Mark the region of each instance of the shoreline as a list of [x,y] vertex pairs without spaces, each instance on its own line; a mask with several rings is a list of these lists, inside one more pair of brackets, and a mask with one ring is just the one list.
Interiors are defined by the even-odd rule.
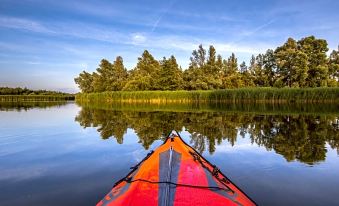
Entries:
[[0,102],[45,102],[64,101],[74,101],[75,99],[75,95],[0,95]]
[[178,103],[192,103],[196,102],[203,103],[270,103],[274,104],[295,103],[332,103],[336,104],[339,103],[339,87],[305,88],[267,88],[247,88],[218,90],[200,90],[188,91],[184,90],[174,91],[116,91],[96,93],[80,93],[75,96],[75,100],[81,102],[98,102],[107,103],[111,102],[130,103],[144,103],[155,104]]

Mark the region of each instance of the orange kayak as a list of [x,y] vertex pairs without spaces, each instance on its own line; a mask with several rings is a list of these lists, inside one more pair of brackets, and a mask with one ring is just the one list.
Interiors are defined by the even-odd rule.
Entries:
[[127,176],[115,183],[114,187],[101,201],[97,203],[97,206],[109,205],[121,205],[126,206],[131,205],[135,206],[139,205],[156,206],[154,205],[165,206],[193,205],[197,206],[208,205],[216,206],[220,205],[256,205],[256,203],[252,200],[224,175],[216,166],[211,164],[194,149],[184,142],[177,132],[172,132],[167,138],[162,145],[158,147],[155,151],[150,152],[140,163],[135,166]]

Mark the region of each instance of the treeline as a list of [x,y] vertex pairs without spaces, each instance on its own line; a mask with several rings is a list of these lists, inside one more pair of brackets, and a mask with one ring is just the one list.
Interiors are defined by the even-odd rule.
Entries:
[[70,94],[57,91],[39,90],[33,90],[25,88],[15,87],[17,88],[4,87],[0,87],[0,95],[70,95]]
[[132,91],[155,90],[204,90],[225,89],[247,87],[299,87],[303,88],[308,87],[335,87],[339,86],[339,50],[333,50],[328,57],[327,54],[329,48],[326,40],[318,39],[313,36],[310,36],[297,40],[290,38],[282,45],[273,50],[269,49],[266,53],[255,56],[253,55],[248,66],[244,61],[239,65],[236,57],[234,53],[229,57],[225,59],[220,55],[212,45],[206,51],[201,44],[198,49],[193,51],[190,60],[189,68],[183,70],[178,64],[174,55],[168,58],[164,57],[161,61],[157,61],[146,49],[138,59],[137,66],[133,69],[128,71],[123,64],[123,58],[118,56],[113,63],[103,58],[96,72],[90,73],[83,71],[75,80],[82,92],[86,93],[110,91]]
[[17,102],[15,103],[23,102],[43,102],[62,101],[70,101],[75,100],[75,96],[73,95],[0,95],[0,102]]

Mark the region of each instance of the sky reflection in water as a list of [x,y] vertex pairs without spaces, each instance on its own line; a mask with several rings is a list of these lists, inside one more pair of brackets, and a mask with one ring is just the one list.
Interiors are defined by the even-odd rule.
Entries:
[[109,191],[115,181],[124,176],[132,166],[142,159],[148,151],[161,144],[165,134],[172,129],[180,130],[184,139],[198,150],[209,160],[215,164],[240,187],[261,205],[306,204],[310,205],[339,204],[339,193],[336,188],[339,183],[339,164],[338,151],[339,139],[338,116],[336,108],[318,113],[313,111],[294,111],[283,109],[275,113],[269,108],[249,111],[243,108],[233,109],[220,109],[202,108],[195,110],[184,108],[166,109],[98,107],[84,105],[80,107],[74,104],[60,104],[53,105],[0,105],[0,205],[93,205]]

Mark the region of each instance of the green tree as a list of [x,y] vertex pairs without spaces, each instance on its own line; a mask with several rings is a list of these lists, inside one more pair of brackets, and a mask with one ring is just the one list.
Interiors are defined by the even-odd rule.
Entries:
[[204,68],[206,64],[206,51],[201,44],[198,49],[199,50],[193,50],[192,55],[190,58],[190,63],[189,67],[184,73],[184,79],[186,82],[186,89],[191,90],[205,90],[209,88],[208,84],[206,81],[204,72]]
[[206,61],[206,51],[200,43],[198,50],[193,50],[192,55],[190,58],[190,63],[189,68],[194,69],[201,68],[205,65]]
[[276,65],[277,67],[276,62],[273,49],[272,51],[271,49],[267,50],[263,57],[263,64],[264,70],[263,72],[265,76],[264,86],[269,87],[274,85],[275,79]]
[[218,69],[219,77],[220,75],[222,70],[223,64],[223,60],[221,55],[219,55],[221,54],[217,55],[216,65]]
[[333,50],[330,55],[329,60],[328,66],[329,70],[328,74],[329,74],[329,80],[328,86],[339,86],[338,82],[339,80],[339,47],[338,45],[338,50]]
[[305,54],[306,54],[307,58],[307,65],[308,69],[307,74],[307,86],[312,87],[326,86],[327,85],[328,73],[328,66],[327,62],[328,62],[326,53],[328,50],[328,45],[326,40],[320,39],[316,39],[313,35],[308,37],[303,38],[297,42],[298,48],[299,50]]
[[125,68],[123,63],[123,59],[121,56],[117,56],[115,61],[114,61],[112,66],[113,68],[110,73],[108,79],[108,88],[106,88],[106,91],[118,91],[122,90],[126,83],[128,75],[126,68]]
[[77,84],[81,91],[85,93],[89,93],[94,91],[93,86],[93,75],[85,71],[84,71],[80,73],[78,77],[74,78],[75,83]]
[[254,86],[254,85],[251,74],[250,75],[249,69],[245,62],[244,61],[240,64],[239,68],[240,66],[240,71],[241,77],[243,84],[243,86],[248,87]]
[[240,73],[244,73],[248,71],[248,68],[244,60],[239,66],[240,70]]
[[216,50],[211,44],[208,51],[207,64],[208,65],[214,66],[216,63]]
[[[200,44],[197,50],[193,50],[188,69],[182,71],[174,56],[159,62],[146,50],[143,53],[134,69],[128,72],[124,66],[122,57],[118,56],[112,64],[107,59],[102,59],[98,68],[93,74],[82,72],[75,80],[79,87],[84,92],[95,92],[129,90],[176,90],[180,89],[193,90],[221,89],[257,86],[266,87],[305,87],[338,86],[339,76],[339,49],[333,51],[328,58],[326,54],[328,49],[326,40],[321,39],[317,39],[313,36],[308,36],[297,41],[290,37],[282,46],[278,47],[275,50],[269,49],[266,53],[255,56],[253,54],[248,68],[244,61],[238,69],[237,58],[233,52],[228,59],[223,59],[220,54],[218,56],[216,50],[211,44],[207,52]],[[17,93],[29,93],[29,91],[14,91]],[[178,81],[173,81],[173,77]]]
[[94,92],[97,92],[110,91],[110,79],[111,75],[113,72],[113,66],[108,60],[104,59],[102,59],[100,63],[98,68],[97,68],[96,72],[93,73],[93,86]]
[[220,74],[222,66],[222,59],[220,55],[217,57],[215,48],[211,45],[208,51],[207,62],[205,66],[203,66],[203,78],[206,83],[207,83],[208,87],[208,89],[218,89],[222,86],[222,82],[220,78]]
[[142,90],[155,90],[160,89],[160,87],[157,83],[159,77],[160,65],[158,61],[154,59],[154,57],[146,50],[145,50],[142,55],[142,56],[138,58],[138,62],[136,67],[131,71],[129,80],[124,87],[123,90],[131,90],[135,91]]
[[267,82],[267,76],[265,76],[264,67],[263,69],[264,63],[264,55],[260,54],[259,55],[255,57],[256,56],[252,55],[249,68],[250,76],[252,77],[254,85],[257,86],[265,86],[265,82]]
[[161,90],[178,90],[183,88],[183,74],[181,69],[178,65],[175,57],[172,55],[169,59],[163,58],[163,59],[160,63],[160,68],[158,84],[160,86]]
[[230,57],[228,59],[225,66],[226,66],[225,69],[226,67],[225,73],[227,76],[234,75],[238,72],[238,67],[237,58],[236,58],[234,53],[232,53]]
[[222,77],[223,87],[223,88],[227,89],[228,88],[237,88],[245,86],[242,80],[240,72],[239,74],[237,59],[234,53],[232,53],[230,57],[226,60],[223,61]]
[[308,69],[308,58],[306,54],[302,51],[298,49],[297,43],[293,38],[289,38],[283,46],[279,47],[275,50],[274,55],[276,59],[278,76],[277,77],[277,84],[292,87],[302,87],[306,86],[306,81]]

